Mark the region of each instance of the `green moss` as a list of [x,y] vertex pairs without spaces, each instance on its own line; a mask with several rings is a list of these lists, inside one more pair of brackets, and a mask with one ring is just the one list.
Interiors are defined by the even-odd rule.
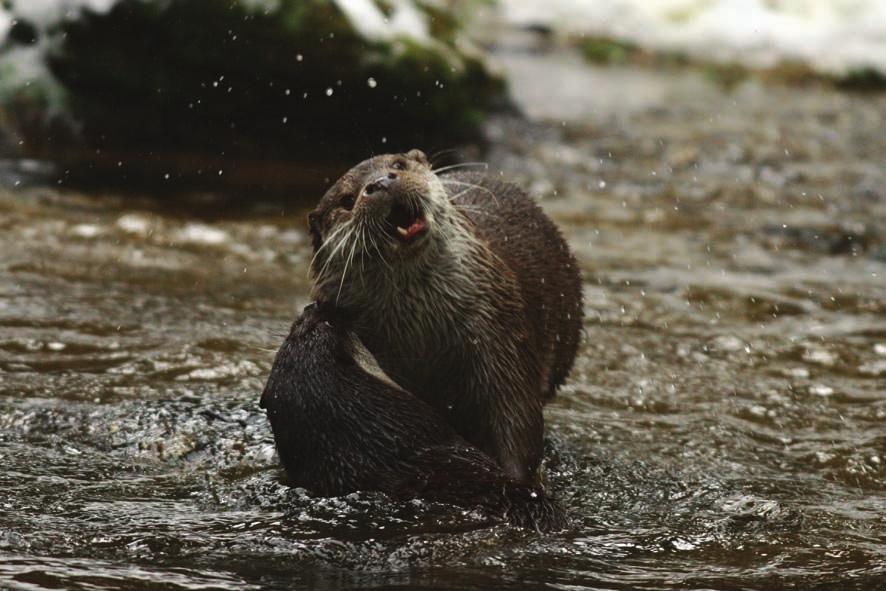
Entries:
[[387,17],[391,17],[394,12],[394,7],[393,3],[389,0],[374,0],[375,4],[383,14]]
[[886,89],[886,75],[871,68],[863,68],[849,71],[844,77],[837,79],[837,85],[846,89],[861,90],[882,90]]
[[841,76],[833,76],[816,72],[806,63],[790,60],[784,60],[770,67],[759,69],[753,69],[736,62],[726,63],[710,62],[676,51],[664,51],[658,52],[646,50],[627,42],[609,38],[572,38],[571,43],[578,48],[589,62],[602,65],[617,65],[626,64],[661,69],[689,67],[701,71],[708,80],[728,90],[733,88],[750,78],[756,78],[764,81],[793,85],[816,83],[830,84],[845,90],[861,91],[886,89],[886,75],[872,68],[860,68]]
[[750,73],[747,68],[739,64],[733,63],[709,63],[702,66],[703,73],[707,79],[725,89],[730,90],[734,88],[749,77]]
[[658,55],[657,59],[666,67],[673,68],[685,67],[691,64],[690,57],[685,53],[677,51],[664,51]]
[[616,65],[626,63],[631,55],[635,54],[637,50],[636,46],[626,42],[605,38],[592,38],[583,40],[581,44],[581,50],[585,58],[589,61],[593,63],[605,65]]

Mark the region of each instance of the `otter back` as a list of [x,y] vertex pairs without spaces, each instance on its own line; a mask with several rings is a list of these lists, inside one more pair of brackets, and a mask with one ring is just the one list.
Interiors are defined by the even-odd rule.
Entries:
[[534,200],[517,186],[478,173],[455,173],[442,177],[453,202],[475,225],[479,235],[516,276],[524,305],[530,335],[539,357],[542,374],[542,395],[545,400],[552,399],[557,388],[563,384],[573,364],[579,342],[583,315],[581,281],[576,261],[556,225],[547,217]]

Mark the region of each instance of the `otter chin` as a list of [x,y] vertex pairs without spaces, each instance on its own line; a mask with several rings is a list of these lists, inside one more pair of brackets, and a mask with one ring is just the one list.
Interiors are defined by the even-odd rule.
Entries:
[[494,459],[509,477],[521,482],[537,482],[543,442],[543,407],[567,377],[576,354],[582,321],[581,279],[572,253],[555,225],[522,189],[498,178],[463,172],[435,173],[423,151],[375,156],[356,165],[331,186],[308,217],[315,257],[311,261],[314,299],[322,305],[333,305],[349,317],[352,329],[387,376],[434,408],[459,435]]
[[429,226],[428,221],[423,210],[419,204],[408,203],[403,200],[395,200],[391,207],[391,211],[385,218],[384,225],[389,234],[400,243],[407,246],[419,243],[428,231]]

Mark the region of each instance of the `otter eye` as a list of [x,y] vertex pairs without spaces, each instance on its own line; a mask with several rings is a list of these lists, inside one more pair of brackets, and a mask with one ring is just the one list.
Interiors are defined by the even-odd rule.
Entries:
[[341,199],[339,203],[339,206],[346,210],[352,210],[355,204],[356,196],[352,194],[348,194]]
[[390,166],[395,169],[400,170],[404,170],[406,169],[406,165],[405,161],[401,160],[397,160]]

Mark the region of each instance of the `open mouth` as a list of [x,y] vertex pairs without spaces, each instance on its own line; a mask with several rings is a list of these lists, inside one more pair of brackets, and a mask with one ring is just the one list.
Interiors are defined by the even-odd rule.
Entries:
[[423,213],[418,205],[395,202],[392,207],[390,212],[385,221],[386,228],[389,234],[395,239],[404,244],[409,244],[415,241],[426,233],[428,228],[427,222]]

